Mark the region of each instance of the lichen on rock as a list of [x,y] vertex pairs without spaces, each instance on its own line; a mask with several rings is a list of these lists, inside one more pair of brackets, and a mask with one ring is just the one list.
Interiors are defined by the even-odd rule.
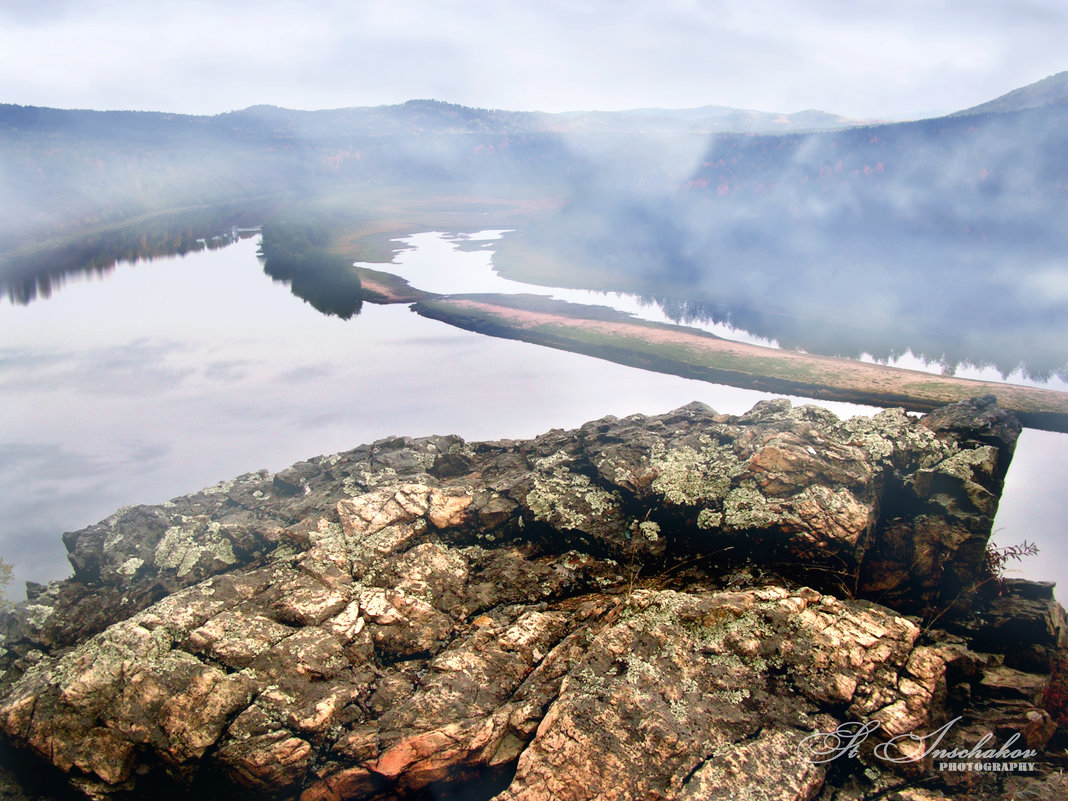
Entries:
[[[165,531],[154,553],[154,562],[157,567],[167,570],[174,570],[179,577],[186,577],[199,567],[204,575],[232,565],[237,562],[231,543],[221,532],[221,525],[215,521],[195,521],[183,520],[183,525],[172,526]],[[120,569],[128,575],[131,562],[127,560]]]
[[722,501],[731,487],[731,479],[741,471],[741,466],[730,447],[722,445],[715,446],[706,435],[701,438],[701,450],[683,444],[669,450],[662,446],[654,448],[650,456],[650,467],[655,476],[652,482],[652,489],[659,494],[669,503],[680,506],[712,505]]
[[[0,730],[28,761],[56,769],[87,796],[99,799],[180,787],[206,798],[402,800],[476,781],[500,801],[755,798],[890,798],[921,778],[929,801],[964,792],[925,760],[899,765],[879,760],[872,747],[897,734],[930,732],[958,713],[963,725],[946,743],[1018,729],[1039,752],[1058,729],[1044,703],[1051,661],[1068,660],[1068,619],[1047,588],[1019,583],[991,601],[981,596],[983,554],[1016,430],[987,400],[916,419],[896,410],[846,422],[823,410],[775,400],[735,418],[696,403],[657,417],[608,418],[522,442],[465,443],[457,437],[397,438],[297,464],[275,475],[254,473],[157,507],[134,507],[66,538],[76,572],[2,619]],[[804,756],[809,738],[863,721],[879,723],[879,734],[834,770]],[[1001,786],[979,777],[965,787],[996,798]]]

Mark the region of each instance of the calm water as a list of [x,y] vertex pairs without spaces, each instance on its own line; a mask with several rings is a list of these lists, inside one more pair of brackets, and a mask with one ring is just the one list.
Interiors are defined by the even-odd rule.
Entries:
[[[46,581],[70,574],[59,534],[97,521],[124,505],[159,502],[243,472],[264,468],[275,471],[296,461],[397,434],[457,433],[469,439],[529,437],[553,427],[571,427],[607,414],[658,413],[698,399],[723,412],[741,413],[767,395],[642,371],[525,343],[484,337],[416,316],[403,307],[364,306],[363,314],[348,321],[323,316],[265,276],[255,256],[256,240],[245,240],[226,249],[124,266],[105,278],[71,282],[49,298],[20,307],[0,300],[0,554],[16,566],[17,595],[24,580]],[[1044,554],[1027,573],[1048,579],[1068,575],[1057,544],[1068,518],[1060,493],[1068,478],[1066,436],[1027,430],[1022,440],[998,521],[1000,541],[1038,540]],[[489,252],[460,252],[446,236],[420,234],[399,257],[396,270],[421,288],[442,291],[488,291],[464,287],[464,275],[489,268]],[[824,404],[844,415],[874,411],[842,404]]]

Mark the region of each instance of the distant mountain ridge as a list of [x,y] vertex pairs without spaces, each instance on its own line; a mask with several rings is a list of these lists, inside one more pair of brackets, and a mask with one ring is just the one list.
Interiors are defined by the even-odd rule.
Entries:
[[[0,136],[19,133],[52,132],[75,126],[80,136],[112,135],[119,128],[128,136],[140,131],[157,135],[161,124],[180,134],[228,132],[239,136],[278,137],[296,136],[317,138],[356,134],[368,136],[431,133],[447,134],[468,133],[790,133],[841,129],[882,123],[878,120],[855,119],[822,110],[808,109],[789,113],[760,111],[711,104],[692,108],[639,108],[617,111],[584,110],[563,112],[517,111],[477,108],[431,99],[415,99],[399,104],[304,111],[262,104],[215,115],[194,115],[155,111],[61,109],[0,103]],[[1068,102],[1068,70],[1012,91],[982,104],[946,115],[946,117],[1015,111]]]
[[768,112],[715,105],[707,105],[702,107],[680,109],[658,108],[643,108],[612,112],[585,111],[543,115],[545,122],[561,132],[567,132],[582,128],[592,131],[676,132],[699,133],[790,133],[806,131],[832,130],[870,123],[872,121],[852,119],[825,111],[807,110],[791,113]]
[[1068,71],[1063,71],[1036,82],[1009,92],[992,100],[970,108],[956,112],[950,116],[961,116],[988,113],[999,113],[1017,111],[1053,104],[1068,103]]
[[335,137],[340,132],[374,136],[426,133],[682,133],[701,134],[724,133],[775,133],[839,129],[868,122],[813,109],[792,113],[765,112],[712,105],[687,109],[654,108],[617,111],[580,111],[555,113],[474,108],[436,100],[420,99],[392,105],[302,111],[270,105],[258,105],[216,115],[189,115],[164,112],[75,110],[0,104],[0,136],[5,132],[35,132],[77,125],[82,136],[113,132],[119,126],[127,133],[165,124],[182,133],[217,131],[263,136]]

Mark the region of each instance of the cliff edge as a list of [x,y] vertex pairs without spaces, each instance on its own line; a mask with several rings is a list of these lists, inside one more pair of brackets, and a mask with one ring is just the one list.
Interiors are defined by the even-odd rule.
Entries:
[[131,508],[65,538],[75,577],[31,590],[31,598],[2,620],[0,723],[15,773],[55,779],[46,795],[69,785],[91,798],[145,797],[352,799],[496,798],[502,801],[605,799],[898,799],[1061,797],[1068,790],[1050,749],[1068,700],[1064,672],[1068,625],[1049,585],[999,579],[986,546],[1019,429],[1016,419],[987,397],[945,407],[919,419],[897,409],[844,421],[819,408],[770,400],[737,417],[695,403],[664,415],[604,419],[530,440],[468,443],[457,437],[397,438],[297,464],[277,474],[253,473],[158,506]]

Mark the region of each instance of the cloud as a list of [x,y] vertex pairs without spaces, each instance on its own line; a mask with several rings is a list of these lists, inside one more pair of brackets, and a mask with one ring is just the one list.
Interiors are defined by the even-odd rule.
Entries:
[[205,365],[203,370],[204,376],[210,379],[225,382],[232,382],[242,380],[248,376],[251,363],[247,360],[232,359],[215,361]]
[[928,108],[953,109],[974,104],[1065,68],[1062,43],[1068,34],[1068,13],[1057,0],[1007,4],[993,0],[942,0],[895,3],[814,1],[810,3],[670,0],[656,5],[635,0],[511,4],[466,0],[445,4],[421,0],[356,3],[328,0],[298,6],[279,0],[229,2],[163,0],[139,5],[109,0],[30,2],[15,0],[0,8],[0,97],[9,102],[69,107],[142,108],[205,113],[264,103],[303,108],[373,105],[429,97],[476,106],[551,110],[718,104],[782,111],[816,107],[847,114],[877,116]]
[[284,371],[277,375],[277,381],[287,384],[302,383],[330,377],[336,373],[336,366],[328,362],[321,362],[316,364],[300,365]]
[[1068,306],[1068,264],[1062,262],[1039,266],[1021,277],[1018,273],[1013,276],[1019,285],[1017,292],[1022,296],[1033,299],[1038,306],[1047,306],[1052,308]]
[[76,0],[7,0],[0,8],[0,19],[12,23],[27,25],[40,25],[54,23],[57,19],[66,15],[69,11],[78,7]]
[[186,350],[186,346],[176,343],[139,339],[128,343],[93,347],[82,350],[66,350],[33,347],[0,349],[0,393],[8,389],[22,394],[29,388],[39,387],[43,390],[58,390],[73,395],[88,395],[108,397],[153,395],[166,392],[197,371],[191,367],[179,367],[166,364],[167,360]]

